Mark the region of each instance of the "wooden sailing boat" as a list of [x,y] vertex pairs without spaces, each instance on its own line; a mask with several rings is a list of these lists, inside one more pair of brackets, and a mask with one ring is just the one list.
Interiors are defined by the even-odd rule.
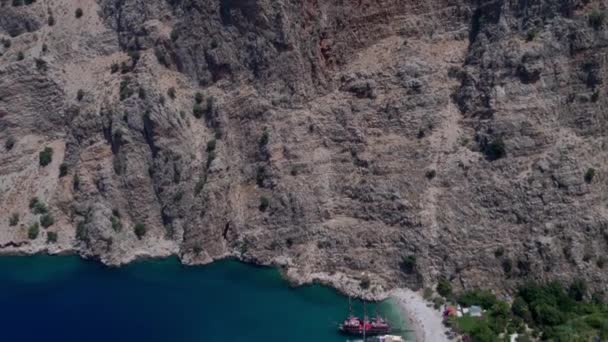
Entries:
[[358,336],[362,336],[365,342],[366,337],[371,336],[382,335],[390,333],[391,329],[390,325],[385,320],[378,316],[370,321],[367,315],[366,307],[366,303],[364,300],[364,315],[362,319],[352,314],[352,305],[349,297],[349,308],[350,312],[348,318],[339,325],[339,331],[344,334]]

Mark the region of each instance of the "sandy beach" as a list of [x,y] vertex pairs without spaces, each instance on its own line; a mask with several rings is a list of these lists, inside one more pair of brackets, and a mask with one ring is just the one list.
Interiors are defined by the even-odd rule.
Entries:
[[446,335],[447,329],[442,322],[442,316],[440,311],[436,310],[431,306],[427,306],[429,303],[425,301],[421,294],[408,289],[398,289],[391,292],[390,296],[399,306],[407,319],[408,327],[413,330],[417,342],[436,342],[449,341]]

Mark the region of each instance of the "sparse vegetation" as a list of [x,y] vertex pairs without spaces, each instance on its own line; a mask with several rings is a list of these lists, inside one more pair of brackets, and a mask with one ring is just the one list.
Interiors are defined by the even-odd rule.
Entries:
[[203,190],[205,183],[205,181],[201,179],[195,185],[194,191],[195,195],[199,195],[202,190]]
[[493,161],[501,158],[505,156],[506,152],[505,145],[503,139],[499,136],[486,145],[484,149],[484,152],[489,161]]
[[596,262],[596,264],[601,270],[606,264],[606,257],[602,256],[600,256]]
[[426,287],[423,291],[423,297],[425,300],[429,301],[431,300],[433,296],[433,292],[432,288]]
[[434,298],[433,299],[433,306],[435,310],[439,310],[445,303],[446,302],[444,298],[440,297],[436,297]]
[[214,138],[207,143],[207,149],[206,147],[207,152],[215,151],[217,142]]
[[369,289],[369,288],[371,284],[371,280],[367,276],[360,280],[360,284],[359,284],[361,289]]
[[13,213],[10,218],[9,221],[9,226],[16,226],[18,224],[19,220],[19,214],[17,213]]
[[434,179],[436,175],[436,170],[432,169],[431,170],[427,170],[425,174],[425,177],[430,180]]
[[513,268],[513,263],[510,258],[507,258],[502,261],[501,265],[505,274],[509,275],[511,272]]
[[182,200],[183,196],[183,191],[179,190],[181,191],[176,192],[174,196],[173,197],[173,202],[178,202]]
[[38,237],[39,233],[39,224],[37,223],[35,223],[29,226],[27,234],[29,239],[32,240],[36,239]]
[[445,278],[440,278],[437,285],[436,290],[438,294],[442,296],[447,298],[451,297],[452,293],[452,286],[450,282],[450,281]]
[[168,67],[169,65],[169,61],[168,61],[166,56],[162,49],[160,47],[156,46],[154,49],[155,55],[159,64],[164,65],[162,66]]
[[599,89],[597,89],[592,93],[591,97],[591,101],[593,102],[597,102],[599,99],[600,93]]
[[39,153],[39,162],[40,166],[44,167],[48,165],[52,162],[53,150],[53,149],[49,147],[45,147],[44,150]]
[[176,89],[174,87],[170,87],[167,92],[167,95],[170,97],[168,98],[175,99],[176,97]]
[[147,230],[146,226],[142,223],[137,223],[134,227],[134,232],[138,239],[141,240],[145,235],[147,231]]
[[258,166],[256,173],[256,184],[261,187],[264,187],[265,180],[269,177],[269,175],[267,171],[265,166]]
[[40,58],[34,58],[36,69],[41,72],[45,72],[48,70],[48,66],[47,62]]
[[424,130],[425,129],[419,129],[418,133],[417,134],[417,139],[422,139],[424,138],[426,134]]
[[73,177],[73,182],[72,180],[73,186],[73,190],[78,191],[80,188],[80,179],[78,175],[76,173]]
[[83,15],[83,10],[81,8],[77,8],[75,11],[75,16],[77,19],[82,17]]
[[204,111],[200,104],[196,103],[193,107],[193,115],[198,119],[202,118],[203,114],[204,116]]
[[259,140],[259,144],[261,148],[262,147],[266,146],[269,142],[270,136],[268,131],[266,130],[264,130]]
[[216,140],[221,140],[223,135],[223,131],[221,127],[219,126],[217,126],[215,127],[214,136]]
[[40,217],[40,225],[41,223],[42,227],[47,228],[53,225],[55,221],[54,222],[54,217],[49,213],[47,213]]
[[208,168],[210,167],[212,162],[215,160],[216,156],[216,152],[214,151],[210,151],[208,154],[207,158],[207,162],[206,167]]
[[585,173],[584,178],[585,182],[589,184],[590,183],[593,181],[594,177],[595,177],[596,171],[594,168],[588,168],[586,172]]
[[81,241],[85,241],[88,239],[87,234],[87,229],[86,222],[84,221],[82,221],[78,223],[76,230],[76,238]]
[[119,71],[120,68],[118,63],[113,63],[111,66],[111,73],[113,74]]
[[15,140],[13,136],[8,136],[5,141],[4,145],[6,150],[8,151],[12,149],[13,148],[15,144]]
[[402,259],[401,265],[401,269],[406,273],[411,274],[412,272],[413,274],[416,269],[416,264],[417,260],[415,255],[408,255]]
[[208,96],[210,97],[207,97],[205,110],[204,114],[207,121],[207,122],[211,122],[213,119],[214,108],[215,98],[212,96]]
[[195,102],[200,105],[201,103],[202,105],[203,99],[204,99],[202,94],[199,92],[198,91],[195,95]]
[[263,196],[261,196],[260,199],[259,210],[263,212],[267,210],[267,209],[270,205],[270,201],[267,197]]
[[44,203],[40,201],[37,197],[33,197],[30,201],[29,206],[30,210],[35,214],[39,215],[48,213],[48,209]]
[[127,53],[130,58],[132,62],[133,66],[135,66],[141,57],[140,51],[133,49],[131,50],[129,50],[128,53]]
[[528,30],[526,36],[526,40],[528,41],[532,41],[537,37],[538,33],[538,29],[534,28]]
[[606,18],[604,11],[597,9],[593,9],[590,13],[588,17],[588,22],[591,27],[596,30],[599,30],[603,25],[605,21],[605,16]]
[[119,92],[120,100],[122,101],[132,96],[133,95],[133,91],[129,86],[129,84],[127,80],[122,80],[120,84],[120,88]]
[[47,243],[56,243],[58,239],[58,234],[55,232],[47,232]]
[[498,247],[494,252],[495,257],[498,258],[502,257],[503,256],[505,252],[504,247],[500,246],[502,247]]
[[59,171],[59,176],[60,178],[65,177],[68,173],[68,165],[66,163],[62,163],[60,166]]
[[176,29],[173,29],[170,34],[170,39],[174,42],[178,40],[179,36],[178,31],[177,33]]
[[112,229],[116,232],[120,232],[122,229],[122,223],[120,219],[120,217],[115,214],[113,214],[113,215],[111,218],[111,223]]

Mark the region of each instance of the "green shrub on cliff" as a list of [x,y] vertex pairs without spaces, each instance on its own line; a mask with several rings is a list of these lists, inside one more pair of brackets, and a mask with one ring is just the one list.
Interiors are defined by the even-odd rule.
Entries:
[[6,150],[8,151],[12,149],[14,147],[15,143],[16,142],[14,137],[12,136],[8,136],[6,140],[4,145]]
[[196,103],[193,107],[193,115],[198,119],[199,119],[204,115],[204,111],[200,104]]
[[32,197],[29,203],[29,207],[34,214],[45,214],[49,211],[45,204],[38,199],[38,197]]
[[592,182],[594,177],[595,177],[596,171],[594,168],[588,168],[584,176],[584,179],[587,184],[588,182],[588,184]]
[[266,197],[265,196],[261,196],[260,199],[259,210],[263,212],[268,208],[270,204],[270,200]]
[[503,138],[499,136],[495,138],[484,147],[484,152],[488,160],[493,161],[502,158],[506,155],[506,150]]
[[54,217],[49,213],[47,213],[40,218],[40,224],[45,228],[47,228],[54,224]]
[[195,100],[196,104],[200,104],[199,105],[203,102],[203,95],[199,92],[198,91],[195,95]]
[[120,232],[122,229],[122,223],[119,217],[115,215],[114,214],[111,218],[111,223],[112,229],[116,232]]
[[167,92],[167,94],[171,99],[175,99],[176,97],[176,89],[174,87],[170,87]]
[[44,150],[39,153],[39,164],[43,167],[47,166],[48,165],[52,162],[53,150],[53,149],[49,147],[45,147]]
[[61,165],[60,163],[59,173],[59,177],[61,178],[66,176],[68,172],[68,165],[66,163],[62,163]]
[[134,232],[138,239],[141,240],[145,235],[147,231],[147,229],[145,225],[141,223],[137,223],[134,227]]
[[56,243],[58,239],[58,234],[55,232],[47,232],[47,243]]
[[440,278],[437,285],[436,290],[438,294],[442,296],[447,298],[451,296],[452,294],[452,287],[450,281],[445,278]]
[[39,225],[38,223],[34,223],[28,228],[28,232],[27,234],[29,239],[32,240],[36,239],[38,237],[39,233]]
[[603,25],[606,17],[604,12],[598,9],[593,9],[590,13],[588,17],[588,22],[590,26],[596,30],[599,30]]
[[16,226],[18,224],[19,220],[19,214],[17,213],[13,213],[10,218],[9,221],[9,226]]

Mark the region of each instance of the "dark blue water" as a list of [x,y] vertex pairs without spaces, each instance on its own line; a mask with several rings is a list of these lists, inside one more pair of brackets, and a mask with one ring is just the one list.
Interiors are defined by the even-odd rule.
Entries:
[[[184,267],[174,258],[135,263],[121,268],[107,268],[97,263],[84,261],[76,257],[33,256],[29,257],[0,257],[0,341],[77,341],[81,342],[156,341],[239,341],[342,342],[347,339],[336,333],[336,323],[344,318],[348,309],[348,300],[331,289],[319,286],[290,288],[275,269],[254,267],[234,261],[224,261],[201,267]],[[377,304],[379,311],[398,323],[399,318],[393,306],[388,303]],[[361,310],[361,303],[355,303],[355,310]]]

